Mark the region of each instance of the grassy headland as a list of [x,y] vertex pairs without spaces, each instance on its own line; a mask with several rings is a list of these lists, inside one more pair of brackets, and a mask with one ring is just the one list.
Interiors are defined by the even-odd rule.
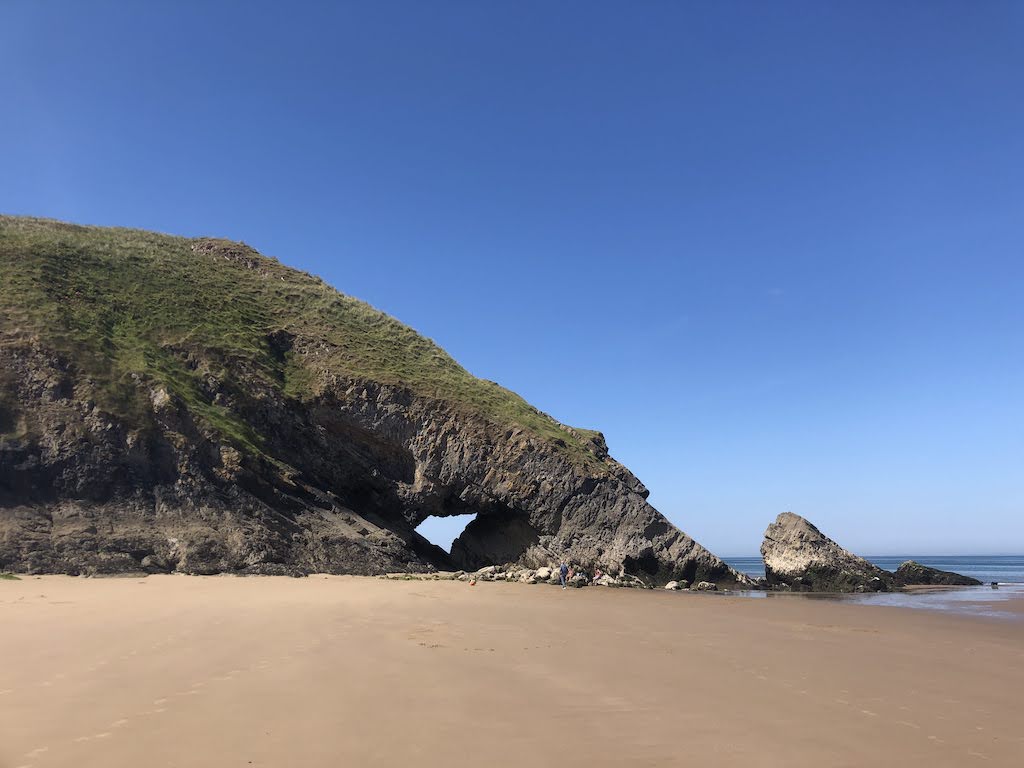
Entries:
[[[383,312],[333,289],[319,278],[285,266],[243,244],[211,238],[185,238],[123,228],[88,227],[35,218],[0,216],[0,343],[26,343],[33,339],[62,354],[96,382],[102,407],[129,425],[143,421],[148,407],[139,380],[163,387],[186,404],[192,414],[243,450],[260,451],[262,436],[232,411],[213,401],[201,384],[211,374],[227,387],[269,387],[301,402],[317,395],[325,375],[334,374],[400,386],[477,413],[497,424],[520,427],[589,462],[589,430],[569,431],[506,388],[470,375],[439,346]],[[3,394],[11,388],[0,377],[0,431],[11,431],[14,420]]]

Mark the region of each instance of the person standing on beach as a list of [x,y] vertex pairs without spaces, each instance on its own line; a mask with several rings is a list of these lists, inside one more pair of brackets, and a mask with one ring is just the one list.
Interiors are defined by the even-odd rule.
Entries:
[[559,578],[561,585],[562,589],[566,589],[567,578],[569,571],[569,566],[565,562],[561,562],[559,569]]

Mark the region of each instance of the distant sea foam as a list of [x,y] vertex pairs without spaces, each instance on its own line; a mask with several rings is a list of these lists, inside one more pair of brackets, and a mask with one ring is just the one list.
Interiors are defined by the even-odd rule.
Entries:
[[[972,556],[952,555],[948,556],[908,555],[898,556],[866,556],[868,560],[886,570],[893,571],[905,560],[914,560],[924,565],[973,577],[985,583],[996,582],[1008,584],[1024,584],[1024,555],[988,556]],[[735,569],[752,577],[764,577],[764,565],[760,556],[753,557],[728,557],[723,559]]]

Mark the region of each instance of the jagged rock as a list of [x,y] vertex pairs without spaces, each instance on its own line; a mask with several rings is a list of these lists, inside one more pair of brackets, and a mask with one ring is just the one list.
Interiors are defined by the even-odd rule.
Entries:
[[[652,508],[644,484],[610,456],[601,434],[562,425],[497,385],[472,377],[438,347],[393,319],[241,244],[71,225],[35,219],[0,216],[0,569],[30,572],[94,573],[137,572],[158,566],[184,573],[287,571],[368,574],[480,568],[502,562],[530,569],[563,561],[663,583],[669,580],[747,581]],[[426,517],[477,514],[447,554],[414,531]]]
[[547,581],[551,579],[552,573],[552,569],[548,567],[539,567],[535,573],[536,579],[540,581]]
[[665,585],[664,589],[673,591],[681,589],[680,583],[677,581],[670,581]]
[[716,583],[705,581],[701,581],[694,585],[693,589],[697,591],[717,591],[718,587]]
[[143,569],[149,573],[165,573],[171,570],[170,565],[162,558],[156,555],[146,555],[141,559],[140,564]]
[[567,581],[567,586],[578,587],[583,587],[589,585],[589,578],[583,573],[577,572],[570,577]]
[[902,585],[936,585],[959,586],[980,586],[982,581],[953,572],[945,571],[920,564],[911,560],[901,564],[895,572],[896,581]]
[[616,578],[617,586],[626,588],[647,589],[652,588],[652,584],[638,577],[628,574],[619,574]]
[[524,569],[518,572],[518,581],[525,583],[531,583],[531,581],[536,582],[535,571],[528,569]]
[[890,589],[894,582],[893,575],[849,552],[823,534],[807,520],[790,512],[784,512],[766,530],[761,552],[765,563],[766,577],[769,586],[776,588],[782,587],[803,591],[829,592],[882,591]]

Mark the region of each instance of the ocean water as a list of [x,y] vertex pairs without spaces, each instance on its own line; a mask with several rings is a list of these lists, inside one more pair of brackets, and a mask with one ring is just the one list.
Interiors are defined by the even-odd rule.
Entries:
[[[1009,611],[1000,610],[1000,604],[1006,601],[1024,599],[1024,555],[982,556],[940,556],[906,555],[902,556],[868,556],[867,559],[885,570],[893,571],[905,560],[914,560],[925,565],[973,577],[983,582],[982,587],[960,587],[924,592],[897,592],[823,596],[804,593],[782,593],[750,591],[736,593],[751,597],[780,598],[807,597],[811,599],[833,599],[862,604],[952,612],[1000,618],[1020,618],[1019,614]],[[764,576],[764,565],[760,556],[724,558],[734,569],[753,577]],[[997,581],[1000,587],[993,589],[989,584]]]
[[[886,570],[893,571],[904,561],[913,560],[927,566],[958,573],[978,579],[986,585],[994,581],[1003,584],[1024,584],[1024,555],[974,556],[951,555],[947,556],[925,555],[901,555],[899,556],[865,556],[869,561]],[[723,558],[729,565],[741,572],[753,577],[764,577],[764,565],[760,556]]]

